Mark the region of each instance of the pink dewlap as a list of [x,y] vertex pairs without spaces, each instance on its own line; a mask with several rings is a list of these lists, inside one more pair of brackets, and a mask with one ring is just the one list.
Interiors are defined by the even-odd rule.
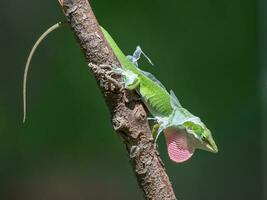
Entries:
[[172,129],[173,130],[168,130],[164,131],[167,144],[168,153],[171,160],[177,163],[179,163],[183,162],[187,160],[192,156],[194,152],[194,148],[193,148],[189,146],[189,142],[186,134],[182,132]]

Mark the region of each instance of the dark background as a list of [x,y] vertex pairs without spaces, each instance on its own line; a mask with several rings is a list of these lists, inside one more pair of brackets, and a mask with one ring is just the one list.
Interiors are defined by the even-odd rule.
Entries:
[[[151,67],[143,58],[144,69],[153,73],[169,89],[173,89],[184,106],[202,119],[212,131],[220,152],[217,155],[198,150],[190,161],[179,165],[171,162],[168,158],[164,138],[159,138],[159,148],[168,173],[178,198],[182,200],[213,200],[262,199],[263,188],[262,175],[263,171],[261,125],[263,112],[260,112],[261,93],[263,84],[260,65],[259,24],[258,0],[226,0],[222,1],[206,0],[199,1],[185,0],[138,0],[134,1],[120,0],[90,0],[99,21],[111,34],[126,54],[131,54],[137,45],[141,46],[156,65]],[[65,20],[57,1],[42,1],[34,0],[24,1],[14,0],[1,2],[0,25],[0,54],[1,58],[0,71],[0,199],[7,200],[106,199],[143,199],[142,194],[138,187],[125,150],[119,138],[112,129],[109,114],[95,81],[87,66],[70,29],[65,27],[51,34],[36,52],[31,65],[28,84],[28,116],[26,124],[22,125],[22,85],[23,69],[29,52],[34,42],[44,30],[56,22]]]

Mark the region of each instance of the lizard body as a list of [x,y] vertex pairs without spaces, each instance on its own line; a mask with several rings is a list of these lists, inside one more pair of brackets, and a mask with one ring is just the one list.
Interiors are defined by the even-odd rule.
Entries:
[[[137,49],[132,56],[125,56],[113,39],[105,29],[101,27],[104,36],[118,60],[123,68],[113,68],[113,72],[122,75],[126,89],[135,90],[140,95],[143,102],[146,106],[153,117],[152,119],[156,121],[156,125],[151,129],[156,142],[161,132],[164,132],[168,150],[169,157],[175,162],[180,163],[189,159],[197,148],[216,153],[218,149],[213,139],[210,131],[200,119],[189,112],[187,109],[183,108],[172,90],[169,93],[165,88],[151,73],[141,70],[138,66],[138,62],[137,62],[142,54],[147,58],[150,63],[152,63],[148,57],[144,53],[138,45]],[[31,59],[36,49],[43,39],[51,32],[59,27],[61,23],[57,23],[48,29],[36,42],[31,51],[26,64],[24,73],[23,86],[23,103],[24,113],[23,122],[25,122],[26,116],[26,90],[27,76]]]
[[210,131],[200,119],[192,114],[181,105],[173,92],[168,93],[164,86],[151,74],[140,69],[137,62],[141,54],[145,55],[147,57],[142,51],[140,47],[138,47],[132,56],[125,56],[113,39],[105,29],[101,28],[102,31],[106,39],[120,63],[123,69],[118,68],[113,71],[120,74],[123,76],[126,88],[132,90],[136,90],[141,97],[143,102],[146,106],[158,124],[158,128],[153,128],[155,132],[155,141],[163,130],[167,142],[169,157],[176,162],[183,162],[189,159],[193,154],[195,149],[197,148],[209,151],[215,153],[218,151],[217,147],[213,139]]

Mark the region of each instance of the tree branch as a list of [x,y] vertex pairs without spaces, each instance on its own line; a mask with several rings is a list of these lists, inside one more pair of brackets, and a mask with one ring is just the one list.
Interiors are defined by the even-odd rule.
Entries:
[[124,90],[120,84],[114,84],[122,82],[119,76],[113,77],[115,81],[113,82],[105,75],[110,74],[111,70],[110,66],[121,66],[105,39],[99,28],[98,23],[90,6],[87,0],[58,0],[63,9],[65,15],[74,33],[89,66],[95,77],[108,105],[111,114],[113,126],[116,132],[120,135],[129,155],[130,160],[139,185],[143,192],[146,199],[153,200],[175,200],[176,198],[162,162],[153,140],[147,120],[147,115],[143,105],[140,101],[136,93]]

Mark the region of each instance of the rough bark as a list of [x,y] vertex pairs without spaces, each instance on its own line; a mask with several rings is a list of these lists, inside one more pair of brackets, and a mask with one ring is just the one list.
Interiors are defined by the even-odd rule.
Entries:
[[138,99],[137,93],[124,90],[122,84],[116,84],[121,82],[121,77],[112,75],[112,78],[117,81],[111,81],[107,76],[110,72],[110,66],[121,66],[112,51],[99,28],[98,23],[90,6],[87,0],[58,0],[70,25],[85,57],[89,67],[93,73],[103,94],[110,111],[113,126],[116,132],[120,135],[129,155],[130,161],[140,187],[143,192],[145,199],[154,200],[172,200],[176,199],[175,195],[161,159],[153,140],[148,123],[146,118],[147,114],[142,103]]

